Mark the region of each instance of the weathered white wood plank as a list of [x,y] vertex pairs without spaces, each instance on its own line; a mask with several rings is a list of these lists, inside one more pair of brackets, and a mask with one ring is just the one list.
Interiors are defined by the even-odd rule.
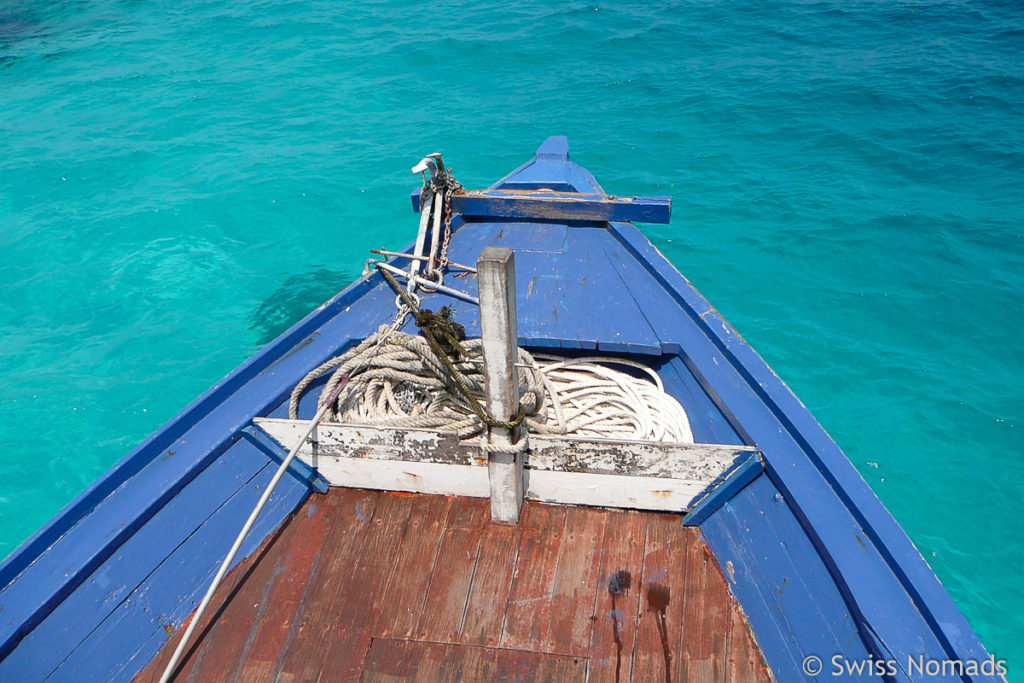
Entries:
[[[688,510],[707,485],[702,482],[658,478],[537,470],[525,470],[525,499],[556,503],[678,512]],[[319,472],[332,486],[475,497],[490,497],[490,484],[487,467],[479,466],[332,457],[321,459]]]
[[[313,443],[309,443],[300,451],[300,456],[311,461],[320,455],[359,458],[461,464],[487,465],[481,443],[477,439],[460,441],[456,433],[422,429],[398,429],[349,424],[321,423],[316,430]],[[277,443],[286,444],[291,440],[292,446],[301,433],[301,425],[309,422],[283,419],[257,418],[254,423],[269,434]]]
[[[524,460],[525,467],[535,469],[670,478],[711,482],[738,459],[757,450],[746,446],[710,444],[683,444],[530,434],[530,448]],[[316,456],[329,456],[458,464],[486,465],[481,440],[475,439],[459,440],[455,434],[428,430],[384,428],[367,425],[321,423],[316,430],[317,444],[306,444],[298,456],[316,468]],[[290,449],[308,426],[308,421],[257,417],[253,422],[279,443]]]
[[481,466],[443,464],[424,462],[396,461],[337,457],[320,458],[318,471],[332,486],[475,497],[489,497],[490,487],[487,467]]
[[680,444],[643,441],[572,437],[531,434],[529,451],[526,458],[526,466],[532,469],[603,474],[713,481],[738,459],[756,450],[748,447],[712,444]]
[[526,474],[526,498],[546,502],[594,506],[680,512],[687,510],[707,487],[705,482],[660,478],[536,470],[527,469]]
[[[712,481],[740,457],[756,452],[750,446],[709,443],[664,443],[618,439],[530,434],[524,465],[529,468],[600,474],[618,474]],[[299,453],[299,458],[315,467],[313,460],[318,456],[330,456],[469,465],[485,465],[481,441],[476,438],[460,440],[454,432],[443,432],[426,429],[400,429],[351,424],[321,423],[316,429],[316,443],[307,443]],[[256,418],[253,422],[273,439],[290,448],[309,425],[308,421],[273,418]]]
[[[676,444],[531,435],[529,451],[524,454],[524,498],[547,502],[683,512],[731,467],[756,452],[754,448],[711,444]],[[320,424],[316,441],[301,449],[298,457],[317,469],[330,485],[478,497],[490,496],[489,468],[480,439],[459,441],[453,433],[385,428],[361,425]],[[267,418],[258,418],[253,422],[280,443],[293,444],[308,425],[308,421]]]
[[[482,249],[477,262],[482,350],[487,389],[487,406],[489,414],[498,420],[511,420],[516,416],[519,404],[518,372],[515,364],[518,357],[517,340],[517,320],[514,252],[506,247],[489,246]],[[491,518],[505,522],[517,522],[523,500],[523,455],[516,451],[515,444],[526,435],[521,426],[514,429],[490,428],[488,437],[490,446],[489,467],[491,490]]]

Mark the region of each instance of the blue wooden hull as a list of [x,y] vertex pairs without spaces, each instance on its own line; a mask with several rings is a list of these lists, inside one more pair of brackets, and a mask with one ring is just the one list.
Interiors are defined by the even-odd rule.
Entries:
[[[818,422],[762,360],[677,270],[629,222],[534,221],[505,217],[461,223],[451,242],[451,260],[471,264],[483,246],[500,243],[516,250],[521,345],[632,354],[659,369],[666,385],[691,414],[696,441],[756,445],[763,455],[740,468],[684,520],[699,526],[747,616],[768,664],[779,681],[816,680],[810,655],[822,658],[821,678],[830,679],[835,667],[875,658],[887,663],[886,677],[901,680],[999,680],[995,675],[960,676],[952,664],[937,678],[915,668],[915,662],[986,662],[990,656],[913,544]],[[359,280],[290,329],[192,403],[87,489],[0,565],[0,680],[128,680],[145,666],[195,608],[226,549],[284,454],[250,423],[255,416],[283,416],[290,388],[311,368],[369,334],[394,313],[394,295],[377,273]],[[503,189],[540,189],[605,194],[590,172],[569,161],[565,138],[550,138],[534,158],[494,186]],[[296,464],[275,493],[239,557],[249,554],[320,485],[314,473]],[[423,305],[451,304],[470,336],[479,335],[478,315],[473,305],[431,294]]]

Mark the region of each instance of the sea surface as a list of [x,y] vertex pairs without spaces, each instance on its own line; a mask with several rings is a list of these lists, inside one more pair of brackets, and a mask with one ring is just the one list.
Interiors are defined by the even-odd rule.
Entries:
[[0,0],[0,557],[8,553],[146,436],[292,322],[357,277],[371,247],[400,247],[415,234],[407,193],[418,181],[408,170],[426,152],[442,151],[465,186],[485,186],[528,158],[549,134],[569,135],[573,155],[614,194],[673,194],[672,223],[643,230],[735,326],[814,412],[908,533],[992,652],[1009,661],[1010,680],[1024,680],[1024,387],[1024,4],[1011,1],[622,2],[618,3],[323,1],[163,0]]

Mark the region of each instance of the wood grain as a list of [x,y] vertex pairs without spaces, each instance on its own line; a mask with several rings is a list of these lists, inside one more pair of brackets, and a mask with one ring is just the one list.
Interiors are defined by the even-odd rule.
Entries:
[[676,515],[648,515],[644,561],[639,589],[641,594],[639,602],[637,634],[634,644],[633,661],[631,676],[634,681],[663,681],[684,680],[673,674],[680,665],[680,648],[685,604],[683,597],[686,584],[691,578],[685,573],[686,561],[697,534],[685,527]]
[[730,637],[726,680],[732,683],[741,683],[754,680],[766,680],[768,676],[768,670],[760,651],[753,637],[747,618],[737,605],[731,610],[730,623]]
[[496,646],[500,643],[504,618],[518,556],[521,537],[520,526],[491,525],[482,532],[472,584],[470,588],[458,642],[484,646]]
[[691,545],[687,555],[686,581],[681,596],[684,606],[682,635],[680,649],[681,656],[676,663],[677,676],[679,680],[705,681],[712,683],[725,681],[727,656],[728,637],[731,630],[730,617],[730,595],[717,563],[701,539]]
[[635,511],[609,511],[606,527],[596,600],[589,652],[588,680],[593,682],[629,680],[630,675],[640,599],[646,530],[645,515]]
[[415,637],[420,640],[433,640],[445,642],[455,642],[460,632],[476,564],[481,537],[480,527],[488,512],[484,506],[475,502],[470,506],[461,501],[453,501],[449,514],[449,526],[443,535]]
[[277,579],[267,597],[267,608],[262,618],[253,625],[255,632],[239,678],[246,681],[265,680],[271,677],[277,668],[279,654],[286,649],[293,632],[292,627],[311,578],[320,562],[322,549],[335,516],[342,508],[349,495],[314,495],[297,516],[296,533],[284,555]]
[[349,496],[334,521],[334,525],[322,551],[321,567],[312,578],[306,600],[299,607],[294,628],[298,629],[290,646],[281,656],[278,671],[280,676],[292,681],[316,681],[319,676],[324,653],[333,630],[335,606],[352,587],[343,577],[348,573],[348,565],[354,548],[358,548],[374,528],[372,521],[380,493],[368,493],[361,497]]
[[553,588],[565,519],[565,508],[554,506],[528,505],[520,522],[522,528],[521,539],[517,564],[511,591],[505,612],[505,621],[500,647],[513,649],[540,650],[547,641]]
[[[492,523],[487,500],[333,488],[327,495],[315,495],[257,553],[231,572],[213,601],[222,606],[203,625],[177,680],[243,682],[501,680],[573,681],[771,681],[746,620],[696,528],[684,526],[679,515],[526,503],[519,525]],[[156,681],[175,644],[173,638],[136,680]]]
[[549,681],[553,683],[586,680],[585,659],[540,653],[429,642],[387,639],[374,639],[366,656],[364,668],[360,680],[364,682],[422,681],[428,683],[439,681]]
[[451,499],[437,496],[416,496],[416,510],[409,518],[409,528],[401,546],[395,550],[395,564],[385,588],[374,602],[373,613],[368,616],[374,620],[373,631],[378,636],[406,638],[411,636],[419,621],[445,524]]
[[585,657],[589,648],[596,597],[601,590],[598,579],[607,514],[606,510],[578,507],[567,507],[557,568],[551,593],[550,621],[543,651]]

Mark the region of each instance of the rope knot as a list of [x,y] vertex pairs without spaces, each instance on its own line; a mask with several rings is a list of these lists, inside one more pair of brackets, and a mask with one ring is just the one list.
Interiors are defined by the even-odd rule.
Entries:
[[452,311],[448,305],[444,305],[435,313],[428,309],[419,309],[415,315],[416,324],[424,333],[428,331],[434,335],[443,351],[450,357],[460,358],[464,354],[458,343],[465,340],[465,327],[452,319]]

